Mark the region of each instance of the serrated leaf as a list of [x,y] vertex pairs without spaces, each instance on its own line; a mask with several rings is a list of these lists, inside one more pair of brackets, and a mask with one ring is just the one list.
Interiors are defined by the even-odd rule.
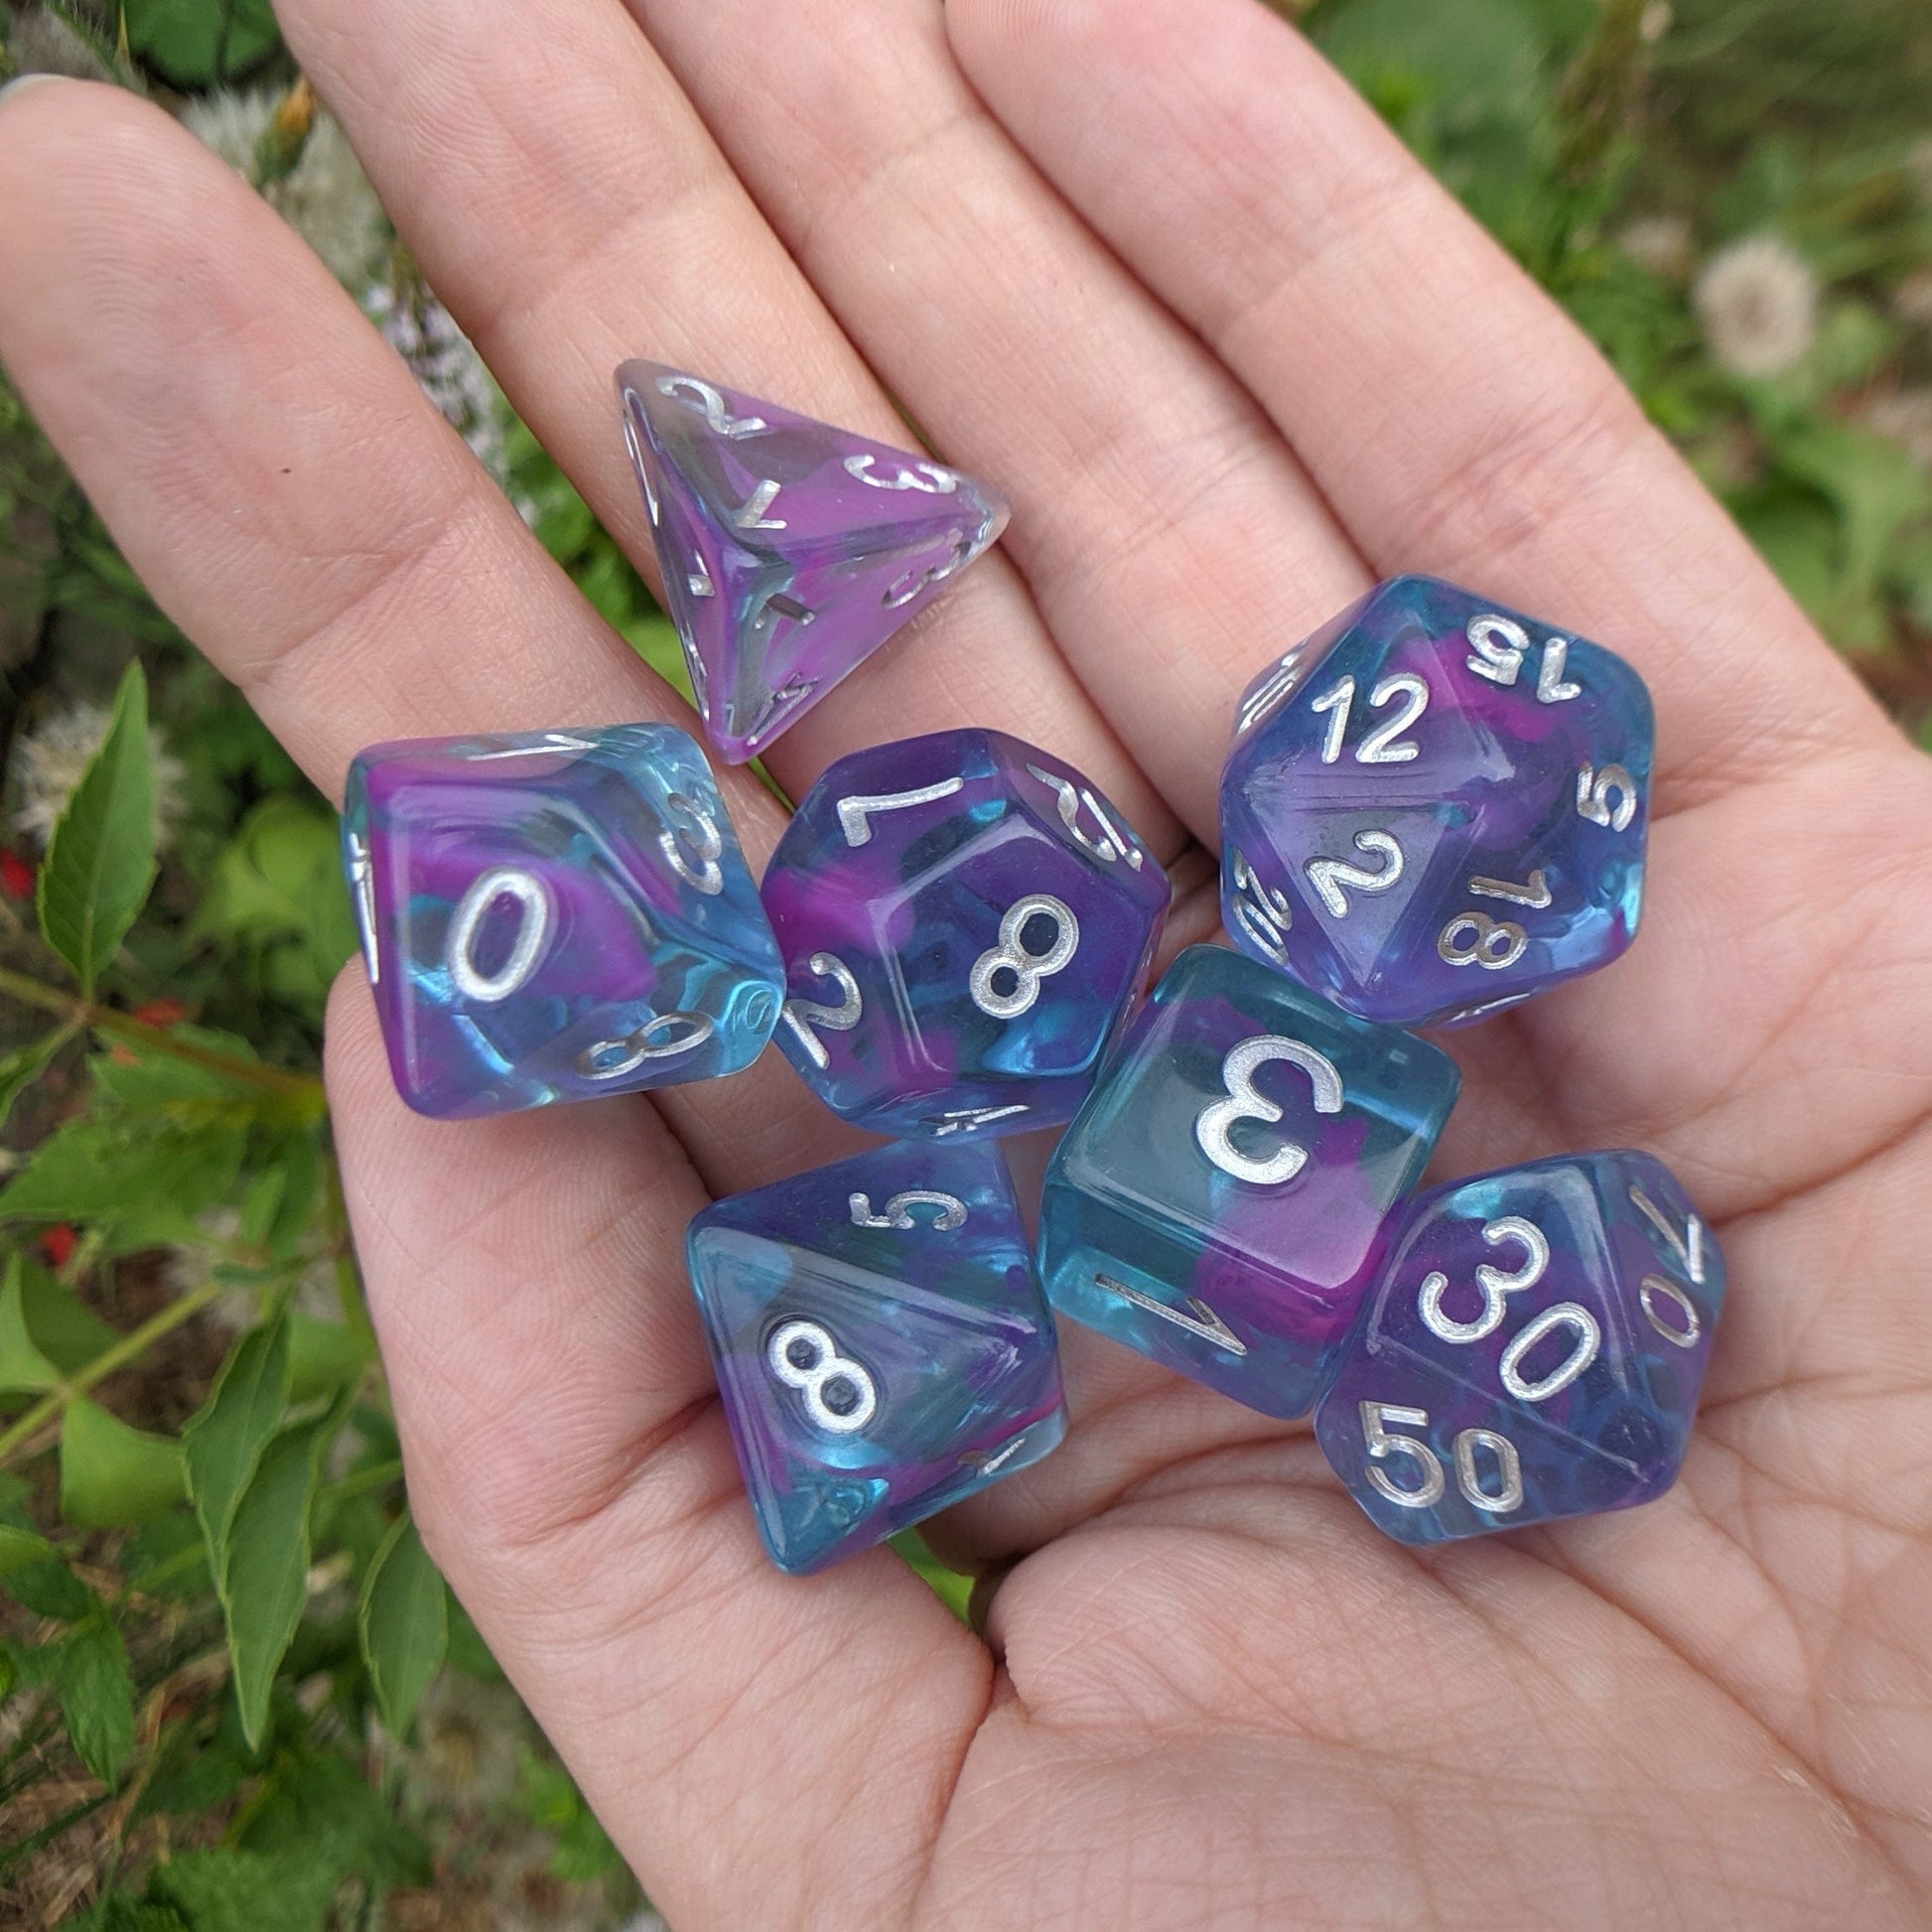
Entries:
[[224,1573],[228,1531],[238,1499],[251,1477],[289,1400],[289,1325],[285,1312],[241,1336],[232,1348],[202,1411],[185,1428],[182,1439],[190,1492],[208,1547],[211,1573],[219,1580]]
[[63,1424],[60,1453],[62,1515],[70,1525],[85,1529],[135,1527],[167,1511],[185,1497],[186,1483],[181,1446],[175,1439],[136,1429],[83,1397],[69,1403]]
[[0,1280],[0,1392],[43,1392],[58,1385],[62,1373],[37,1344],[28,1327],[23,1299],[23,1274],[21,1257],[16,1253],[8,1257],[4,1275]]
[[306,1599],[310,1550],[309,1518],[319,1480],[321,1453],[347,1411],[341,1403],[322,1418],[285,1427],[264,1445],[257,1466],[236,1501],[229,1526],[219,1590],[227,1626],[235,1696],[244,1735],[251,1747],[259,1747],[264,1735],[275,1674],[293,1637]]
[[154,1130],[151,1124],[110,1118],[69,1123],[41,1145],[27,1166],[0,1192],[0,1217],[110,1222],[153,1205],[191,1214],[217,1202],[232,1184],[246,1151],[246,1129],[239,1121],[217,1119],[190,1131]]
[[303,1856],[299,1848],[294,1856],[274,1858],[226,1847],[181,1853],[149,1877],[150,1892],[156,1901],[177,1906],[197,1932],[319,1932],[328,1912],[335,1881],[323,1888],[328,1868]]
[[57,1654],[54,1686],[76,1753],[92,1773],[110,1786],[116,1782],[133,1744],[133,1682],[125,1645],[117,1626],[104,1613],[81,1622],[61,1642]]
[[38,883],[37,904],[43,936],[74,973],[83,993],[91,997],[101,970],[112,958],[146,900],[156,874],[156,786],[149,748],[146,678],[138,662],[129,666],[117,692],[107,733],[55,827]]
[[364,1584],[358,1617],[361,1645],[385,1724],[396,1736],[406,1735],[421,1698],[442,1665],[448,1642],[447,1592],[443,1578],[425,1550],[408,1513],[398,1518],[372,1559]]
[[[77,1622],[99,1609],[99,1599],[92,1589],[71,1573],[63,1559],[48,1546],[47,1554],[37,1557],[21,1545],[15,1545],[19,1560],[14,1566],[0,1566],[0,1587],[24,1608],[40,1616],[68,1622]],[[16,1523],[10,1526],[17,1534],[27,1526]]]

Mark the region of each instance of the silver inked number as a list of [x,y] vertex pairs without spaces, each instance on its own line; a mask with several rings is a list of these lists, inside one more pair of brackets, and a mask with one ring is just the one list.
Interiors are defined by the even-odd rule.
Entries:
[[[533,874],[519,868],[501,867],[487,872],[475,881],[459,902],[451,922],[445,948],[445,962],[454,986],[466,999],[481,1004],[494,1004],[511,996],[527,983],[541,961],[555,922],[555,907],[548,886]],[[486,912],[500,898],[512,899],[518,908],[518,930],[507,957],[493,973],[483,974],[475,963],[474,946]]]
[[914,1206],[923,1205],[936,1210],[931,1219],[924,1224],[936,1231],[949,1231],[964,1225],[969,1216],[967,1206],[957,1196],[939,1190],[912,1189],[899,1192],[889,1198],[880,1212],[874,1214],[870,1196],[864,1192],[852,1192],[848,1203],[852,1224],[861,1228],[909,1230],[921,1224],[909,1210]]
[[[1124,858],[1131,869],[1138,871],[1144,867],[1144,854],[1128,835],[1115,826],[1091,790],[1076,785],[1073,780],[1029,763],[1027,771],[1056,794],[1056,809],[1060,821],[1074,841],[1103,862],[1113,863]],[[1082,807],[1090,813],[1099,829],[1099,838],[1089,837],[1078,821]]]
[[[1427,1411],[1365,1400],[1358,1405],[1360,1425],[1371,1461],[1366,1471],[1371,1485],[1387,1500],[1403,1508],[1426,1509],[1440,1501],[1447,1489],[1444,1465],[1427,1442],[1401,1432],[1429,1427]],[[1497,1516],[1520,1508],[1524,1497],[1520,1459],[1513,1444],[1497,1432],[1472,1427],[1458,1432],[1450,1448],[1459,1491],[1472,1507]],[[1477,1449],[1486,1449],[1496,1463],[1499,1484],[1493,1492],[1483,1489],[1475,1457]],[[1411,1460],[1419,1473],[1417,1487],[1397,1483],[1388,1472],[1391,1457]]]
[[[1074,958],[1079,942],[1079,924],[1071,907],[1053,895],[1034,894],[1017,900],[1003,916],[998,931],[998,943],[977,958],[969,976],[969,992],[974,1005],[992,1018],[1009,1021],[1030,1011],[1038,999],[1042,980],[1061,972]],[[1035,919],[1052,921],[1053,937],[1045,952],[1034,953],[1025,942],[1028,928]],[[998,982],[1009,975],[1014,983],[1010,992],[1000,990]]]
[[891,794],[853,795],[840,799],[836,808],[839,821],[849,846],[856,848],[869,843],[873,835],[871,815],[934,802],[959,792],[965,783],[964,777],[956,775],[928,785]]
[[894,491],[913,490],[929,494],[950,494],[957,490],[960,481],[955,474],[929,462],[919,462],[910,467],[898,466],[891,477],[878,473],[875,459],[869,452],[848,456],[844,461],[845,470],[859,482],[872,487]]
[[1577,785],[1577,809],[1581,815],[1599,825],[1619,832],[1627,829],[1634,818],[1639,800],[1637,782],[1620,764],[1609,763],[1598,768],[1587,762],[1580,769]]
[[658,378],[656,385],[660,394],[702,412],[712,432],[733,440],[740,440],[765,430],[768,426],[764,419],[756,416],[736,417],[732,415],[721,392],[710,383],[691,375],[673,374]]
[[714,813],[684,793],[672,792],[666,795],[665,810],[674,823],[659,835],[659,846],[675,873],[702,894],[712,897],[721,893],[725,882],[719,862],[724,849],[723,836]]
[[[1420,746],[1401,737],[1421,719],[1430,701],[1429,684],[1418,675],[1403,673],[1382,678],[1373,688],[1368,701],[1372,710],[1399,703],[1400,709],[1366,735],[1354,753],[1354,762],[1367,765],[1408,762],[1420,756]],[[1331,714],[1320,758],[1323,763],[1333,763],[1341,757],[1357,684],[1352,676],[1345,676],[1310,705],[1312,712]]]
[[[1466,660],[1468,670],[1504,688],[1516,686],[1527,655],[1534,647],[1522,624],[1495,613],[1471,618],[1464,630],[1472,652]],[[1582,695],[1582,685],[1564,678],[1571,639],[1553,635],[1543,644],[1535,690],[1537,701],[1547,704],[1565,702]]]
[[1217,1169],[1238,1179],[1259,1185],[1279,1184],[1295,1177],[1307,1163],[1309,1150],[1289,1139],[1264,1160],[1244,1155],[1234,1145],[1230,1130],[1241,1122],[1273,1123],[1282,1119],[1284,1108],[1258,1091],[1253,1081],[1260,1066],[1280,1060],[1299,1066],[1311,1079],[1314,1112],[1326,1115],[1339,1114],[1345,1100],[1341,1076],[1329,1058],[1303,1042],[1279,1035],[1258,1035],[1239,1042],[1225,1055],[1220,1073],[1227,1097],[1210,1102],[1197,1116],[1194,1135],[1201,1152]]
[[849,1032],[858,1025],[864,1010],[861,991],[855,975],[842,960],[826,951],[812,954],[807,965],[814,976],[833,979],[841,993],[841,1004],[835,1007],[797,997],[786,1000],[781,1017],[815,1066],[824,1071],[829,1065],[829,1054],[816,1031]]
[[1350,862],[1324,857],[1309,861],[1305,869],[1309,880],[1332,917],[1341,918],[1349,912],[1348,890],[1370,895],[1389,891],[1404,875],[1404,856],[1397,840],[1387,831],[1371,830],[1355,833],[1354,845],[1365,856],[1376,856],[1382,860],[1381,870],[1372,873]]
[[1196,1297],[1187,1297],[1179,1308],[1166,1304],[1105,1273],[1095,1273],[1094,1280],[1097,1286],[1224,1352],[1240,1358],[1248,1353],[1247,1346],[1209,1306]]
[[861,1363],[840,1353],[837,1342],[823,1324],[796,1318],[781,1324],[772,1334],[766,1348],[766,1363],[778,1382],[799,1391],[808,1418],[821,1430],[838,1436],[862,1431],[878,1408],[878,1386],[871,1372]]
[[1263,884],[1239,848],[1233,848],[1230,857],[1232,881],[1232,918],[1262,955],[1279,965],[1287,963],[1286,936],[1293,924],[1292,906],[1284,894]]

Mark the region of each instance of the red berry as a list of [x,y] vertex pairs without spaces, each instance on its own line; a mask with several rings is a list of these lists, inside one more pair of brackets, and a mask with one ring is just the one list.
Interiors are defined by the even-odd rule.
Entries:
[[70,1225],[58,1222],[45,1230],[41,1237],[41,1247],[50,1264],[57,1269],[65,1267],[77,1243],[76,1233]]
[[181,1001],[165,997],[146,1002],[133,1010],[133,1018],[149,1026],[157,1028],[170,1028],[182,1022],[186,1016],[186,1008]]
[[0,894],[17,900],[31,899],[35,896],[36,880],[36,867],[12,851],[0,850]]

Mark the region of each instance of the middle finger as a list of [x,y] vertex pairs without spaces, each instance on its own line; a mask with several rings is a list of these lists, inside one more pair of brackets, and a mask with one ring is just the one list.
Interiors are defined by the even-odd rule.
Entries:
[[[292,46],[337,112],[423,267],[523,414],[647,574],[653,571],[648,531],[618,433],[610,373],[628,354],[677,364],[890,442],[907,438],[888,398],[736,181],[694,111],[617,0],[426,0],[399,10],[375,0],[285,0],[281,13]],[[1178,832],[1053,647],[1016,572],[996,553],[918,622],[919,637],[882,654],[790,729],[766,761],[795,796],[833,759],[861,745],[968,723],[1005,728],[1070,759],[1112,793],[1163,858],[1179,844]],[[902,398],[916,417],[922,397],[909,387]]]

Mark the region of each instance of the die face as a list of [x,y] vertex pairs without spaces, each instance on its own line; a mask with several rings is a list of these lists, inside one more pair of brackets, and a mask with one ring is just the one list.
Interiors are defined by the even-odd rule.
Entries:
[[1644,1154],[1615,1152],[1549,1161],[1440,1188],[1413,1204],[1316,1419],[1316,1436],[1330,1462],[1377,1526],[1404,1542],[1433,1543],[1643,1503],[1669,1487],[1682,1463],[1725,1291],[1725,1263],[1714,1239],[1669,1172]]
[[1141,989],[1164,922],[1170,891],[1165,874],[1109,801],[1062,761],[999,733],[968,729],[870,749],[831,766],[800,807],[766,871],[762,896],[787,966],[790,996],[777,1039],[804,1079],[834,1111],[877,1132],[908,1137],[953,1138],[1028,1130],[1069,1118],[1084,1096],[1119,1021]]
[[1224,920],[1235,943],[1250,955],[1287,971],[1353,1013],[1396,1024],[1463,1024],[1614,959],[1634,936],[1641,896],[1654,728],[1648,695],[1633,669],[1606,649],[1430,578],[1392,579],[1258,679],[1244,700],[1222,784]]
[[1046,1454],[1064,1435],[1065,1416],[1052,1320],[1036,1284],[1011,1183],[996,1147],[899,1143],[715,1205],[691,1224],[690,1265],[730,1425],[763,1540],[780,1569],[803,1574],[875,1544]]
[[1009,515],[1005,499],[989,486],[920,455],[891,448],[676,369],[630,360],[617,372],[626,440],[643,492],[663,573],[666,606],[680,636],[707,731],[725,759],[736,763],[757,756],[864,659],[918,614],[996,540]]
[[345,860],[392,1070],[402,1097],[420,1113],[466,1117],[712,1077],[748,1066],[768,1038],[783,998],[780,961],[752,879],[704,757],[689,736],[664,725],[631,726],[388,744],[365,751],[352,765],[344,820]]
[[1041,1274],[1054,1309],[1250,1406],[1281,1417],[1307,1413],[1330,1373],[1383,1248],[1391,1213],[1417,1183],[1453,1103],[1460,1077],[1449,1055],[1415,1036],[1342,1014],[1285,978],[1221,947],[1193,947],[1178,956],[1130,1030],[1049,1165],[1042,1214]]

